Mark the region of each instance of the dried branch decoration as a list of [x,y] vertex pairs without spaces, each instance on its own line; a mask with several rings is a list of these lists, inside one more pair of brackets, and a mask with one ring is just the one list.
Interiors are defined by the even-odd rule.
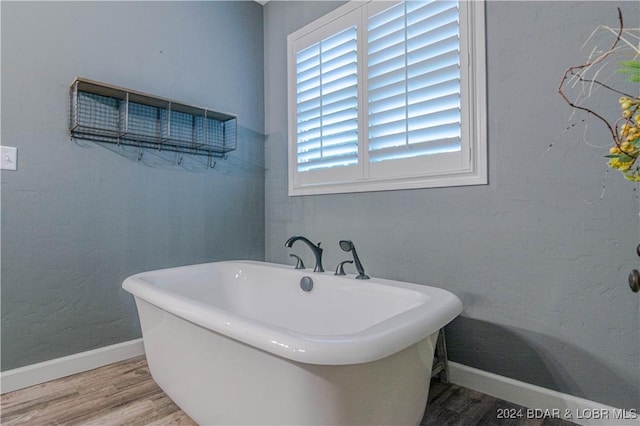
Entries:
[[[615,38],[610,48],[603,52],[594,51],[590,56],[588,62],[584,64],[570,67],[566,70],[559,84],[558,93],[572,108],[583,111],[595,117],[606,125],[614,142],[607,155],[609,167],[620,171],[628,180],[640,182],[640,96],[627,93],[606,83],[599,74],[607,61],[614,54],[631,52],[631,60],[618,62],[622,67],[616,71],[620,73],[629,74],[628,83],[640,83],[640,33],[639,29],[624,30],[622,11],[618,7],[618,18],[620,26],[617,30],[606,26],[598,27],[592,35],[599,30],[605,30],[614,34]],[[611,123],[602,113],[584,105],[582,101],[592,96],[597,89],[605,89],[606,93],[618,96],[621,112],[617,119]],[[572,99],[566,93],[567,87],[574,87],[579,84],[583,85],[581,92]]]

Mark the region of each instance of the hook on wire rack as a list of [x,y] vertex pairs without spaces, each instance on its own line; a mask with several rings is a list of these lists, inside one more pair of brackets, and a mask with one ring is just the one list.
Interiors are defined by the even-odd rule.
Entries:
[[212,160],[213,157],[210,155],[208,155],[208,160],[207,167],[213,169],[216,167],[217,163],[217,162]]
[[179,155],[177,157],[177,165],[182,165],[183,161],[183,156]]
[[138,151],[137,158],[138,161],[141,161],[143,156],[143,152],[142,147],[140,144]]

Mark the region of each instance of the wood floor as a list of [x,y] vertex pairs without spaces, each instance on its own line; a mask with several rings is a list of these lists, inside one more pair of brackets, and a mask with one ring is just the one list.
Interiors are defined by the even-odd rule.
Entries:
[[[444,384],[432,379],[426,411],[420,426],[473,426],[477,425],[490,426],[500,426],[504,425],[515,426],[568,426],[575,424],[565,420],[552,418],[540,419],[527,419],[526,408],[459,386],[450,384]],[[498,413],[515,413],[512,419],[504,419],[498,418]],[[522,417],[518,417],[518,413],[522,413]]]
[[[0,406],[0,422],[1,426],[24,425],[34,426],[57,425],[176,425],[191,426],[196,424],[173,403],[151,379],[144,355],[93,370],[2,395]],[[428,407],[421,425],[430,426],[459,425],[527,425],[562,426],[572,424],[558,420],[501,420],[496,417],[499,410],[519,407],[474,391],[454,385],[446,385],[433,380],[430,391]]]

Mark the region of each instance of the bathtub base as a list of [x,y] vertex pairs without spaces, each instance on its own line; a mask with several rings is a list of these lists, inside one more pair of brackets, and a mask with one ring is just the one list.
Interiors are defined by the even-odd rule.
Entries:
[[426,404],[437,333],[399,352],[377,361],[352,365],[315,365],[296,362],[260,350],[186,321],[154,306],[136,297],[147,359],[152,377],[171,399],[197,423],[203,425],[228,424],[326,425],[419,424],[423,416]]

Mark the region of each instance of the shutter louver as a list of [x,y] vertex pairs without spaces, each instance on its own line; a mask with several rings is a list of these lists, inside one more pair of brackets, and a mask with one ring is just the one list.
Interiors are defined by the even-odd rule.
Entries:
[[296,53],[297,131],[297,170],[301,172],[350,165],[358,163],[357,56],[357,28],[353,26]]
[[369,161],[373,162],[461,151],[461,135],[459,42],[458,1],[412,1],[402,2],[368,19],[368,91]]

